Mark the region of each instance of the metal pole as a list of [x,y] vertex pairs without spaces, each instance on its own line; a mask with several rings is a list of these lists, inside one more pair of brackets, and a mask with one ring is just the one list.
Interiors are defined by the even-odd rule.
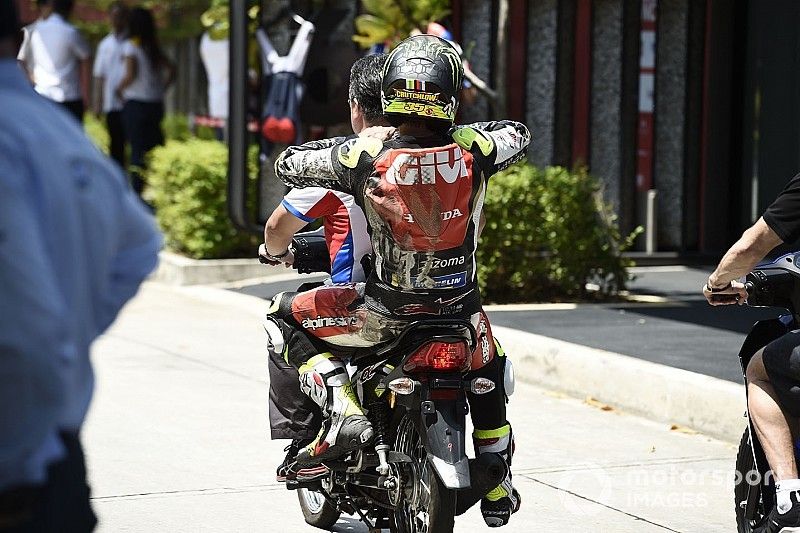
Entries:
[[507,101],[505,88],[507,81],[507,42],[509,23],[508,19],[509,7],[509,0],[499,0],[497,3],[498,15],[496,31],[495,52],[493,60],[494,68],[494,86],[497,88],[496,93],[496,98],[491,101],[492,113],[494,119],[506,118],[507,112]]
[[657,251],[657,190],[653,189],[647,190],[646,201],[646,215],[645,238],[645,250],[648,255],[651,255]]
[[246,106],[248,96],[247,61],[248,36],[247,21],[247,2],[243,0],[233,0],[230,4],[230,41],[229,58],[230,62],[229,91],[229,123],[228,195],[227,199],[229,215],[234,224],[241,229],[260,233],[261,229],[250,220],[246,206],[248,177],[247,160],[248,140]]

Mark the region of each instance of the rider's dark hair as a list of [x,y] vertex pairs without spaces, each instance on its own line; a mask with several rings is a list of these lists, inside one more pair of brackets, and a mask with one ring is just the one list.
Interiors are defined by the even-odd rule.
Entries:
[[166,62],[166,57],[160,47],[156,32],[155,22],[151,11],[147,9],[139,7],[135,7],[130,12],[128,16],[128,30],[130,39],[136,39],[153,67],[157,68],[163,66]]
[[357,59],[351,68],[349,91],[349,102],[356,101],[362,110],[366,119],[375,121],[383,116],[381,101],[381,84],[383,68],[387,58],[386,54],[373,54]]
[[74,0],[53,0],[52,3],[53,11],[61,16],[65,19],[69,17],[71,13],[74,6]]
[[388,123],[392,126],[396,128],[402,125],[410,125],[418,128],[427,130],[432,133],[439,135],[446,135],[448,131],[453,127],[451,123],[441,120],[427,120],[409,116],[395,115],[390,115],[386,117]]

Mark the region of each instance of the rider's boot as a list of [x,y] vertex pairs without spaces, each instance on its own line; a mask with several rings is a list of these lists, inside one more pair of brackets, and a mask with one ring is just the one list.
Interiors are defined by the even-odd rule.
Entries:
[[323,353],[313,357],[299,368],[301,390],[322,408],[324,418],[322,427],[316,438],[307,446],[299,451],[295,461],[302,465],[313,464],[339,457],[350,451],[365,447],[373,437],[373,428],[364,413],[354,393],[348,373],[343,362],[329,353]]
[[[785,505],[783,509],[783,513],[780,512],[779,505],[775,505],[761,527],[755,529],[753,533],[800,533],[800,491],[793,491],[787,494],[788,499],[784,504],[791,504],[791,506]],[[780,487],[780,481],[777,486]]]
[[309,439],[295,439],[283,450],[287,453],[282,463],[278,467],[276,473],[276,480],[279,482],[284,482],[288,479],[293,479],[293,472],[296,468],[296,464],[295,457],[301,448],[308,444]]
[[489,492],[481,501],[481,512],[486,523],[490,527],[501,527],[508,523],[511,515],[519,509],[521,504],[521,497],[512,484],[511,466],[514,449],[514,441],[510,423],[497,429],[491,430],[475,430],[473,434],[475,449],[477,454],[489,452],[498,454],[505,460],[508,467],[508,472],[505,479],[496,487]]

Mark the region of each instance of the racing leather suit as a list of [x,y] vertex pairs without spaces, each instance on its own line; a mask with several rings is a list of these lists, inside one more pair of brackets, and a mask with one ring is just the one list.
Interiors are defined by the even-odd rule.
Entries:
[[[482,315],[475,257],[479,224],[488,181],[492,175],[524,157],[531,136],[524,125],[510,121],[478,123],[454,128],[446,135],[423,138],[397,136],[385,142],[367,137],[351,137],[330,147],[320,140],[289,148],[281,154],[275,165],[276,175],[291,187],[317,186],[350,193],[365,212],[374,252],[372,271],[364,287],[349,285],[322,288],[293,297],[290,313],[296,324],[313,338],[310,342],[288,343],[288,359],[298,366],[319,352],[307,347],[317,339],[342,347],[367,347],[389,340],[410,321],[431,317],[472,319],[481,334],[488,330],[488,323]],[[482,353],[473,358],[473,371],[488,363],[494,353]]]

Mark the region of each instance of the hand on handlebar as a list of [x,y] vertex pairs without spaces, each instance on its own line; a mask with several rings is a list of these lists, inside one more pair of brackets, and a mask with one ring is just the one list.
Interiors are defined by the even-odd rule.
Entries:
[[259,261],[263,264],[266,264],[272,266],[276,266],[283,263],[287,269],[291,267],[294,261],[294,254],[290,246],[287,254],[277,261],[268,254],[266,250],[266,245],[263,243],[259,245],[258,252]]
[[703,290],[703,294],[709,303],[712,306],[737,304],[742,306],[748,297],[748,293],[744,284],[737,281],[732,281],[729,287],[723,290],[713,292],[709,289],[708,285],[704,285]]
[[293,251],[290,246],[288,250],[288,254],[284,257],[283,256],[282,261],[287,269],[293,266],[294,259],[294,255]]

